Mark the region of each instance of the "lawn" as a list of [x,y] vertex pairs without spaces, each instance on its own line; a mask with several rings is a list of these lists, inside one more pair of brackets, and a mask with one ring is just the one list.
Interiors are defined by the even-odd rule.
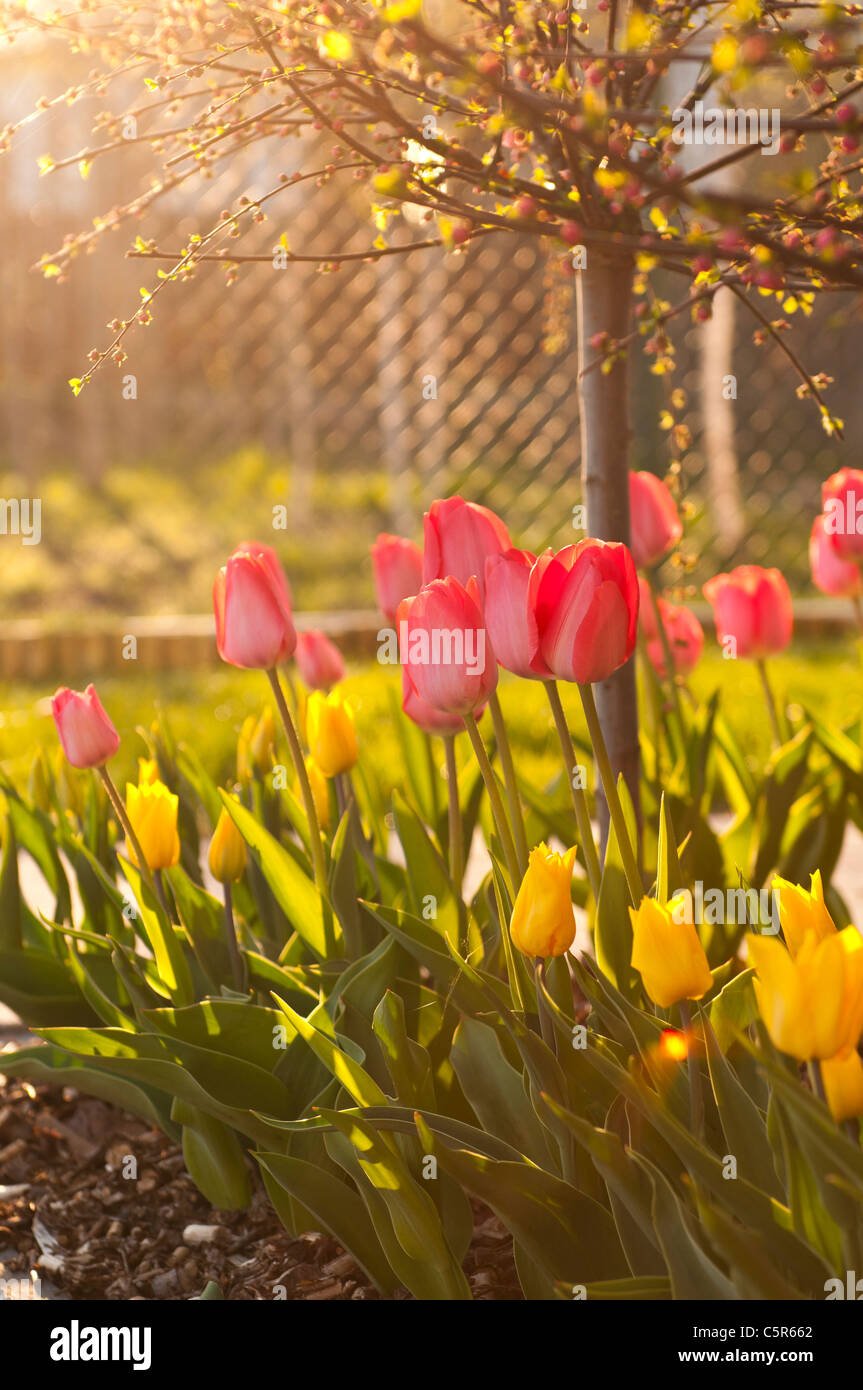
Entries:
[[[142,677],[114,676],[97,681],[100,697],[124,739],[113,768],[120,782],[135,772],[135,757],[145,751],[143,739],[134,733],[149,728],[160,710],[166,712],[174,739],[192,741],[208,769],[223,783],[232,778],[237,734],[246,715],[259,711],[270,693],[263,675],[217,666],[201,670]],[[770,660],[770,673],[776,693],[794,710],[795,705],[811,709],[828,722],[847,724],[863,710],[859,657],[852,640],[840,643],[805,646]],[[355,706],[360,743],[373,749],[373,761],[387,793],[400,777],[401,759],[392,709],[401,689],[398,669],[369,662],[350,665],[345,688]],[[770,733],[755,664],[741,660],[731,681],[727,664],[715,647],[709,647],[690,682],[694,694],[701,699],[722,684],[724,713],[750,758],[762,762],[770,749]],[[533,785],[543,786],[560,772],[559,752],[541,685],[517,680],[503,672],[499,692],[517,754],[520,775]],[[58,744],[50,714],[50,689],[16,682],[0,688],[0,761],[13,780],[25,782],[35,749],[40,746],[53,753]],[[572,691],[562,692],[576,735],[587,736],[578,699]]]

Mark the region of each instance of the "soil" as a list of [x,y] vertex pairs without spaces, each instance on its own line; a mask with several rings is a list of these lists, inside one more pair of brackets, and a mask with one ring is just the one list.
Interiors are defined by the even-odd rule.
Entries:
[[[349,1255],[328,1235],[307,1232],[294,1239],[280,1224],[258,1180],[251,1206],[235,1213],[213,1210],[186,1174],[181,1150],[160,1132],[133,1116],[69,1088],[59,1089],[0,1078],[0,1280],[12,1285],[39,1277],[42,1298],[78,1300],[185,1300],[199,1298],[211,1280],[228,1300],[377,1301],[381,1296]],[[475,1300],[521,1300],[510,1237],[492,1213],[476,1203],[474,1238],[464,1266]],[[137,1181],[123,1176],[124,1162],[130,1154],[137,1159]],[[411,1298],[404,1289],[395,1298]]]

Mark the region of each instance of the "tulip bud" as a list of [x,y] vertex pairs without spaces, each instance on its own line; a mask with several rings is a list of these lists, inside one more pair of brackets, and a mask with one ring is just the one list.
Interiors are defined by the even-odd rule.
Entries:
[[815,518],[810,538],[809,550],[810,564],[813,582],[825,594],[838,597],[856,597],[863,593],[863,579],[859,565],[852,560],[845,560],[840,557],[834,544],[834,537],[825,529],[827,520],[823,514]]
[[402,667],[402,710],[420,730],[430,735],[453,735],[464,731],[464,722],[461,716],[437,710],[428,704],[418,695],[410,681],[406,667]]
[[754,985],[760,1013],[774,1046],[799,1060],[843,1058],[858,1044],[863,1027],[863,939],[853,926],[818,939],[815,931],[807,932],[794,957],[777,938],[753,934],[746,936],[749,958],[757,973]]
[[326,778],[312,757],[305,758],[305,766],[313,798],[319,826],[325,832],[329,830],[331,823],[331,812],[329,790],[329,786]]
[[325,696],[322,692],[316,691],[309,696],[306,709],[306,734],[311,755],[321,772],[328,778],[353,768],[358,758],[358,746],[351,707],[337,691]]
[[501,553],[511,548],[511,543],[505,524],[489,509],[457,496],[433,502],[424,523],[423,586],[434,580],[453,577],[465,588],[472,576],[478,581],[480,599],[484,596],[485,561],[488,556]]
[[821,1073],[828,1105],[833,1118],[837,1124],[863,1115],[863,1061],[856,1050],[852,1050],[843,1058],[824,1059],[821,1063]]
[[860,561],[863,557],[863,470],[843,468],[826,480],[822,487],[822,508],[824,515],[824,529],[838,559],[846,561]]
[[496,659],[489,641],[478,601],[479,592],[477,580],[472,576],[466,589],[454,576],[428,583],[414,598],[403,601],[398,614],[402,660],[411,686],[424,703],[445,714],[471,714],[485,703],[498,682]]
[[625,545],[586,539],[553,555],[550,551],[539,557],[530,574],[529,601],[537,620],[541,658],[555,678],[586,684],[604,680],[631,657],[635,644],[639,603],[637,575],[631,554]]
[[244,872],[247,860],[246,843],[226,808],[222,808],[209,848],[208,861],[211,874],[216,881],[225,884],[239,880]]
[[651,472],[630,472],[629,481],[631,551],[637,568],[650,568],[664,558],[682,536],[682,525],[674,499],[664,481]]
[[389,622],[395,622],[398,607],[402,600],[415,595],[422,586],[423,556],[421,548],[410,540],[381,532],[371,550],[376,596],[379,609]]
[[510,549],[502,554],[487,557],[485,570],[486,590],[484,613],[486,627],[499,665],[520,676],[533,679],[547,679],[551,676],[539,650],[539,631],[531,600],[530,577],[537,558],[528,551]]
[[120,743],[120,737],[103,708],[94,687],[91,683],[82,694],[65,687],[58,689],[51,701],[52,713],[64,753],[71,765],[80,768],[96,767],[103,764],[114,755]]
[[545,958],[563,955],[572,944],[576,931],[570,884],[577,850],[574,846],[562,854],[551,852],[543,842],[530,852],[528,866],[517,894],[510,922],[510,935],[515,946],[527,956]]
[[314,629],[298,634],[295,654],[295,658],[300,675],[307,688],[314,690],[328,689],[345,678],[345,670],[343,660],[337,648],[322,631]]
[[718,640],[724,645],[729,642],[733,643],[736,657],[760,658],[784,650],[791,641],[793,622],[792,602],[787,583],[779,570],[750,565],[739,567],[727,574],[717,575],[703,586],[703,593],[713,608]]
[[[177,827],[178,799],[162,782],[154,781],[139,787],[130,784],[126,785],[126,811],[150,870],[154,871],[175,866],[179,859],[180,845]],[[132,863],[137,864],[137,858],[132,845],[127,845],[127,852]]]
[[668,1008],[684,999],[700,999],[711,987],[714,980],[705,953],[691,919],[687,921],[686,900],[681,894],[664,904],[648,897],[643,898],[637,910],[630,907],[629,912],[633,934],[631,964],[641,975],[643,987],[649,998],[660,1008]]
[[293,653],[296,643],[296,635],[291,616],[289,590],[279,561],[272,548],[247,542],[235,550],[224,567],[218,572],[214,585],[213,596],[219,654],[225,662],[246,669],[270,669]]
[[[686,675],[694,669],[702,653],[704,641],[704,631],[696,617],[686,606],[673,604],[660,597],[656,600],[671,654],[675,674]],[[639,578],[640,603],[639,608],[639,623],[645,639],[647,654],[660,679],[666,678],[665,653],[650,589],[646,581]]]
[[817,942],[837,932],[836,926],[825,904],[821,873],[818,869],[810,877],[811,890],[776,876],[772,879],[772,891],[778,894],[778,902],[780,923],[786,944],[792,957],[796,956],[807,934],[814,933]]

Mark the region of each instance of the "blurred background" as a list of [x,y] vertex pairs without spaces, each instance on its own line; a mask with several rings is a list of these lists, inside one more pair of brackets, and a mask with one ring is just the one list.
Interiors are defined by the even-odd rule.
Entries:
[[[288,568],[296,607],[306,622],[328,627],[351,657],[353,636],[366,624],[366,662],[351,661],[349,683],[362,735],[376,740],[383,765],[399,765],[392,716],[398,676],[367,660],[376,625],[368,546],[380,529],[421,537],[423,510],[434,497],[457,490],[500,511],[517,543],[539,548],[573,541],[572,509],[580,500],[573,287],[533,238],[489,237],[465,256],[434,249],[323,273],[310,264],[241,266],[229,285],[224,267],[206,266],[158,294],[152,324],[129,333],[122,368],[107,365],[76,399],[67,382],[86,371],[88,351],[110,342],[109,320],[131,317],[158,280],[159,262],[124,257],[137,231],[173,252],[244,194],[254,198],[314,160],[305,139],[230,150],[209,179],[182,178],[134,221],[93,240],[65,277],[45,277],[36,265],[146,187],[157,168],[145,142],[96,158],[85,178],[74,156],[89,145],[94,112],[140,101],[140,83],[125,91],[120,83],[105,96],[51,107],[18,132],[0,163],[3,251],[0,261],[0,498],[42,498],[42,539],[36,546],[2,535],[3,623],[0,627],[0,760],[25,778],[36,745],[57,751],[46,698],[57,684],[95,681],[124,738],[122,779],[144,745],[128,735],[151,723],[156,706],[169,709],[177,737],[192,736],[215,777],[231,776],[237,729],[266,698],[261,680],[215,665],[210,595],[214,572],[239,540],[254,538],[275,544]],[[827,399],[845,425],[845,443],[824,433],[816,406],[797,397],[798,378],[779,347],[753,343],[753,323],[727,294],[708,325],[674,320],[677,372],[657,376],[638,345],[632,352],[633,466],[663,474],[678,457],[693,587],[719,569],[747,561],[781,566],[796,596],[812,596],[806,546],[823,479],[844,464],[856,465],[863,410],[857,379],[863,334],[845,296],[828,295],[809,319],[796,312],[790,340],[810,370],[836,378]],[[309,181],[271,200],[268,220],[229,244],[232,253],[269,255],[284,233],[292,253],[360,250],[374,243],[367,188]],[[859,709],[859,664],[851,636],[813,646],[800,641],[776,663],[779,688],[842,719]],[[0,54],[0,127],[88,74],[62,47],[33,40]],[[556,772],[557,756],[541,705],[504,680],[502,694],[528,776],[544,782]],[[763,758],[769,746],[755,675],[741,662],[732,694],[751,756]],[[678,389],[686,396],[675,417],[686,429],[675,450],[659,416]],[[725,673],[711,643],[692,683],[708,691]],[[745,164],[748,179],[772,179],[781,160],[756,158]],[[131,633],[140,641],[135,664],[121,659],[122,636]],[[41,177],[38,160],[48,154],[71,165]],[[663,297],[676,304],[686,287],[659,283]],[[736,400],[722,390],[729,373],[736,379]],[[284,507],[285,530],[272,529],[277,507]],[[328,143],[318,143],[317,162],[331,158]]]
[[[457,490],[500,511],[517,542],[536,548],[572,540],[571,511],[579,499],[575,345],[570,333],[573,293],[535,239],[493,235],[464,257],[436,249],[320,273],[314,265],[242,266],[229,286],[222,266],[201,266],[190,281],[166,286],[154,305],[154,323],[127,336],[128,362],[103,368],[77,399],[66,383],[86,370],[86,352],[109,341],[108,321],[135,313],[141,288],[154,289],[160,262],[123,258],[139,227],[128,221],[76,260],[67,279],[46,279],[34,264],[144,186],[155,168],[146,143],[97,158],[84,179],[77,164],[40,177],[38,159],[84,149],[100,98],[47,110],[15,138],[0,164],[4,236],[0,272],[0,496],[41,496],[44,534],[38,547],[5,539],[3,574],[7,613],[72,626],[110,614],[190,614],[207,612],[213,570],[240,538],[274,539],[285,559],[299,609],[369,608],[374,600],[367,546],[381,528],[421,536],[422,511],[433,497]],[[810,370],[836,378],[828,403],[845,424],[845,444],[824,434],[816,406],[796,397],[798,378],[779,347],[753,344],[754,322],[728,294],[718,296],[712,323],[673,322],[678,369],[657,377],[638,346],[633,349],[633,466],[664,474],[675,453],[682,465],[681,494],[693,507],[685,549],[697,558],[691,582],[741,561],[778,564],[798,595],[810,591],[806,547],[822,480],[843,463],[855,464],[863,417],[856,367],[863,350],[863,324],[847,320],[847,297],[829,295],[806,323],[798,311],[789,339]],[[234,152],[207,182],[191,177],[153,204],[139,230],[169,251],[208,226],[242,194],[258,195],[311,160],[307,141],[291,139],[274,157],[271,143]],[[291,251],[325,253],[371,245],[367,190],[340,182],[294,187],[270,202],[268,222],[228,246],[242,254],[269,252],[285,232]],[[5,53],[0,62],[0,123],[20,116],[73,79],[68,52],[34,44]],[[688,442],[676,451],[657,423],[670,391],[683,388]],[[746,178],[770,177],[778,160],[748,160]],[[273,533],[273,506],[286,507],[287,529]],[[686,290],[673,282],[659,288],[675,304]],[[723,379],[736,377],[737,400],[724,400]],[[136,399],[124,399],[123,379],[135,376]],[[124,93],[112,86],[110,105],[118,110]],[[776,299],[763,300],[769,317],[779,312]]]

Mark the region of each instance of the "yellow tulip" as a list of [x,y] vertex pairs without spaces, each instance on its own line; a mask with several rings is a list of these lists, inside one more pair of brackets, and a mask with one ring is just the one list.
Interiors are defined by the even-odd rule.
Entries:
[[751,934],[747,938],[749,957],[756,970],[755,990],[762,1019],[776,1048],[800,1060],[843,1058],[856,1046],[863,1029],[863,939],[853,926],[818,940],[815,930],[806,934],[794,957],[777,938]]
[[813,931],[818,941],[836,932],[837,928],[825,905],[820,869],[811,875],[811,890],[778,877],[774,877],[771,888],[779,893],[779,917],[785,941],[792,956],[796,956],[807,932]]
[[241,878],[245,869],[247,858],[246,845],[227,809],[223,808],[221,812],[209,847],[208,860],[210,870],[215,880],[225,885]]
[[[331,814],[328,781],[311,756],[304,759],[320,829],[324,831],[330,830]],[[297,787],[297,794],[300,794]]]
[[308,697],[306,719],[307,739],[311,755],[323,775],[329,778],[348,770],[356,764],[358,757],[358,748],[353,713],[350,706],[336,690],[328,695],[316,690]]
[[155,783],[159,781],[159,773],[157,760],[153,759],[145,759],[138,757],[138,783],[139,787]]
[[272,767],[272,753],[276,740],[276,728],[272,709],[266,705],[258,719],[252,714],[244,720],[238,740],[237,759],[237,767],[238,779],[242,781],[250,780],[255,770],[266,773]]
[[691,920],[686,920],[686,900],[681,895],[663,904],[650,897],[643,898],[637,910],[629,908],[633,932],[632,965],[641,975],[644,988],[649,998],[660,1008],[668,1008],[684,999],[699,999],[712,987],[713,979],[705,952]]
[[550,851],[542,842],[530,852],[528,866],[517,894],[510,922],[510,933],[514,945],[527,956],[544,958],[563,955],[572,944],[575,934],[575,921],[570,889],[576,850],[573,846],[563,855]]
[[[126,811],[149,868],[153,871],[171,867],[179,861],[180,845],[177,828],[178,798],[159,780],[138,787],[126,784]],[[137,865],[137,859],[133,849],[130,845],[128,851],[131,861]]]
[[827,1100],[832,1116],[837,1123],[863,1115],[863,1061],[856,1050],[851,1050],[845,1058],[824,1059],[821,1063],[821,1073]]

